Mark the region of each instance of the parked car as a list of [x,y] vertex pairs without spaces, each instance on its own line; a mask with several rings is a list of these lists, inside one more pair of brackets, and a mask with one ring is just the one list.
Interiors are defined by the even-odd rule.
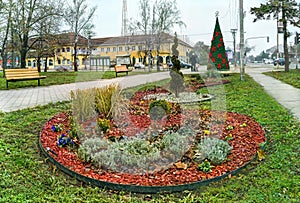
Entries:
[[274,60],[272,59],[265,59],[264,62],[266,64],[274,64]]
[[180,60],[181,67],[184,68],[192,68],[192,65],[183,61]]
[[145,65],[140,62],[139,62],[135,64],[134,67],[136,69],[145,69]]
[[285,59],[283,58],[278,58],[274,60],[274,66],[278,65],[277,64],[281,65],[285,65]]
[[[192,68],[192,65],[181,60],[180,61],[181,68]],[[169,67],[171,68],[173,65],[174,64],[170,61],[168,64]]]

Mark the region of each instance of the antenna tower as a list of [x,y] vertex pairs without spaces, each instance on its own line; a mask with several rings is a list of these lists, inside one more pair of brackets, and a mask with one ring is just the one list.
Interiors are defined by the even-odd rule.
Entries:
[[122,16],[122,23],[121,34],[122,36],[126,36],[127,34],[127,0],[123,0]]

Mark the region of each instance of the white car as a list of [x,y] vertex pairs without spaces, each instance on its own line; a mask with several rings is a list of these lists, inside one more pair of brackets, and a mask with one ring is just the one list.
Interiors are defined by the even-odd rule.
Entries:
[[265,59],[264,62],[266,64],[273,64],[274,62],[274,60],[272,59]]
[[140,62],[139,62],[135,64],[134,67],[136,70],[137,68],[144,69],[145,67],[145,65]]

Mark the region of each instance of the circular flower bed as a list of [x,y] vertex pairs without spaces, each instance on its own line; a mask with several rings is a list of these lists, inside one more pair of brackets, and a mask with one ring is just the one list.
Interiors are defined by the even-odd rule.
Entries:
[[[156,120],[151,119],[149,109],[151,101],[147,99],[145,95],[166,94],[166,90],[160,89],[137,91],[131,99],[131,106],[128,114],[120,114],[119,123],[114,125],[114,119],[107,122],[100,117],[82,124],[85,128],[89,128],[100,119],[103,133],[95,138],[82,141],[69,137],[71,127],[70,116],[67,112],[56,115],[45,124],[40,134],[40,147],[45,154],[64,171],[80,180],[112,189],[119,189],[137,192],[177,191],[194,188],[202,183],[218,179],[232,173],[245,166],[256,156],[261,144],[265,142],[264,132],[260,125],[252,118],[241,114],[230,112],[220,112],[190,109],[184,110],[176,104],[164,105],[167,113]],[[93,148],[94,153],[99,153],[98,158],[87,153],[78,157],[81,150],[85,144],[88,146],[87,141],[103,143],[99,148]],[[126,163],[124,168],[126,156],[130,159],[154,154],[151,165],[142,165],[139,161],[132,163]],[[137,141],[143,146],[143,150],[126,151],[126,141],[129,142],[139,136],[147,141]],[[108,157],[110,145],[113,145],[114,153],[118,154],[118,159],[114,159],[114,163],[110,163]],[[161,128],[156,133],[152,133],[153,126]],[[104,127],[109,125],[113,126],[109,130]],[[211,150],[213,145],[217,150]],[[180,189],[173,189],[179,185]],[[144,167],[135,167],[140,164]],[[179,142],[185,139],[187,142]],[[150,161],[146,157],[145,162]],[[176,135],[178,139],[174,141]],[[77,144],[82,144],[81,148]],[[125,154],[125,158],[120,159]]]

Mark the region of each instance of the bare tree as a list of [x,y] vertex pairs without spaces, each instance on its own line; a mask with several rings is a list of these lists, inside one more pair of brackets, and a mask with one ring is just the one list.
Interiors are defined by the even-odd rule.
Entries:
[[36,29],[37,37],[31,39],[30,48],[31,46],[34,51],[32,56],[36,58],[37,64],[37,68],[40,73],[41,69],[41,62],[44,57],[45,59],[44,68],[44,72],[47,72],[47,68],[48,58],[49,57],[54,55],[55,46],[54,48],[55,40],[55,34],[59,32],[59,20],[56,19],[58,18],[53,16],[39,22],[36,27]]
[[68,5],[66,10],[65,11],[64,17],[71,30],[75,33],[74,44],[74,55],[73,57],[74,71],[78,71],[77,57],[77,53],[78,37],[81,34],[88,33],[88,31],[91,31],[94,27],[94,26],[91,22],[91,20],[97,8],[98,7],[93,7],[89,9],[87,3],[86,5],[86,0],[72,0],[72,4]]
[[11,22],[12,8],[14,7],[13,2],[13,0],[9,0],[8,2],[2,2],[1,0],[0,8],[1,18],[2,20],[0,22],[0,37],[1,49],[2,67],[4,71],[3,72],[3,77],[5,77],[5,70],[7,66],[7,62],[8,54],[7,49],[9,37],[9,34]]
[[17,36],[17,42],[14,46],[17,48],[20,55],[21,68],[26,68],[26,58],[28,51],[33,47],[34,43],[29,44],[30,39],[35,39],[38,35],[36,28],[39,23],[52,16],[57,16],[59,11],[59,7],[58,6],[57,1],[53,0],[18,0],[16,5],[12,11],[12,17],[10,29],[13,34]]
[[[162,34],[171,32],[173,28],[177,25],[181,26],[185,25],[180,16],[180,11],[177,7],[177,3],[176,0],[156,0],[152,6],[152,10],[148,0],[140,0],[140,20],[132,21],[130,28],[136,31],[141,31],[145,35],[151,35],[145,41],[148,54],[151,49],[155,47],[157,52],[157,57],[159,57],[160,47],[162,39]],[[157,44],[154,47],[154,41]],[[157,66],[157,67],[159,71],[159,66]]]

